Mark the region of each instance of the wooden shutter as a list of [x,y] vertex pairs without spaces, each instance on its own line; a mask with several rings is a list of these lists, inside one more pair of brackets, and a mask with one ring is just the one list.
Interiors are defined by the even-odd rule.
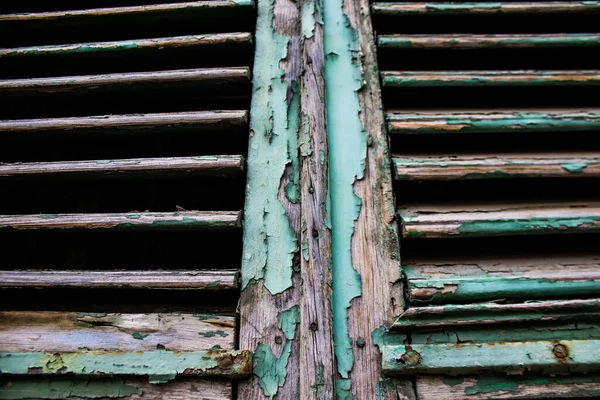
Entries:
[[418,399],[594,397],[599,393],[600,378],[592,373],[600,368],[597,316],[600,290],[599,243],[600,218],[599,165],[600,158],[598,92],[600,69],[598,58],[600,7],[596,2],[523,2],[467,3],[376,2],[372,6],[377,36],[384,106],[390,136],[398,215],[401,225],[401,252],[408,308],[393,326],[398,344],[383,347],[383,370],[389,375],[416,375],[415,386]]
[[2,308],[0,316],[0,388],[3,398],[65,398],[232,399],[232,380],[250,374],[250,352],[237,350],[235,307],[239,298],[238,283],[242,244],[241,223],[245,183],[245,159],[248,143],[248,117],[255,14],[252,1],[201,1],[185,3],[98,0],[84,3],[69,1],[35,2],[4,2],[0,7],[0,223],[3,263],[0,273]]

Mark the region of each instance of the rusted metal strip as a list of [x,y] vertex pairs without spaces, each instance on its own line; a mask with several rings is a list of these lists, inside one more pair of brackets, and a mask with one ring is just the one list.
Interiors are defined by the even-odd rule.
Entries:
[[60,375],[67,374],[99,377],[109,375],[148,376],[150,382],[158,383],[170,381],[178,376],[185,376],[222,377],[232,379],[237,379],[249,376],[251,369],[252,353],[248,351],[228,350],[210,350],[186,352],[182,351],[174,351],[158,350],[143,352],[85,351],[79,352],[26,352],[0,353],[0,373],[8,375]]
[[433,306],[427,307],[412,307],[406,310],[393,326],[394,330],[403,330],[421,328],[444,327],[475,325],[506,324],[541,321],[550,322],[559,321],[588,320],[600,318],[600,300],[596,299],[588,300],[567,300],[545,301],[511,304],[482,303],[474,304]]
[[564,153],[560,154],[545,154],[489,155],[423,156],[410,157],[398,155],[393,156],[394,171],[396,180],[426,181],[433,180],[461,180],[484,179],[521,178],[547,178],[600,177],[600,154],[582,153]]
[[477,87],[508,86],[547,86],[600,85],[600,71],[596,70],[539,71],[513,71],[385,71],[381,73],[384,87]]
[[394,15],[392,16],[423,14],[445,15],[470,14],[520,14],[571,13],[596,13],[600,12],[600,4],[596,1],[557,1],[543,2],[455,2],[451,3],[445,2],[377,2],[373,4],[372,9],[374,14],[379,15]]

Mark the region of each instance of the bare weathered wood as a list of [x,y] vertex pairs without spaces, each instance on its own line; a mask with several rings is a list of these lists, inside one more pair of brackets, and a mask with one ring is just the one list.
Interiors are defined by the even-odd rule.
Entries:
[[430,376],[416,376],[416,387],[419,394],[419,400],[433,400],[496,399],[536,399],[597,398],[600,394],[600,376],[596,374],[589,374],[551,377],[538,375],[526,374],[522,376],[491,375],[458,377]]
[[166,270],[144,271],[140,270],[122,271],[99,271],[81,270],[69,271],[49,270],[45,271],[31,270],[22,270],[20,271],[0,271],[0,287],[41,288],[45,287],[64,288],[133,288],[166,289],[217,290],[235,289],[238,285],[238,270]]
[[83,43],[59,45],[34,46],[13,48],[6,48],[0,49],[0,57],[16,57],[39,56],[61,55],[72,54],[83,54],[103,52],[111,52],[127,50],[130,51],[158,50],[180,48],[193,48],[212,47],[216,46],[226,48],[238,46],[250,46],[252,43],[252,35],[249,33],[218,33],[216,34],[205,34],[189,36],[166,37],[162,38],[146,39],[137,39],[120,41]]
[[436,155],[411,156],[393,155],[393,163],[396,180],[414,180],[418,181],[439,180],[501,179],[506,178],[557,178],[600,177],[600,154],[586,153],[560,153],[558,154],[489,154],[440,156]]
[[0,312],[0,352],[76,352],[82,349],[132,352],[156,350],[163,347],[168,350],[177,351],[194,351],[214,348],[235,349],[235,317],[209,314],[171,313],[130,314],[102,313],[47,312]]
[[108,229],[131,230],[211,230],[234,229],[241,228],[241,211],[184,211],[180,212],[164,212],[160,213],[152,212],[131,213],[65,214],[12,215],[0,215],[0,230],[57,229]]
[[0,390],[7,399],[38,400],[76,398],[91,398],[99,400],[111,400],[122,397],[133,400],[232,400],[232,383],[218,380],[196,379],[192,378],[181,379],[159,384],[150,383],[146,380],[131,378],[100,378],[96,379],[81,377],[30,377],[18,379],[6,377],[0,381]]
[[106,160],[74,161],[19,163],[0,163],[0,177],[13,177],[36,176],[50,177],[57,176],[88,176],[93,175],[98,176],[113,176],[125,174],[149,174],[153,175],[172,174],[186,174],[198,176],[225,177],[239,176],[244,172],[245,162],[243,156],[233,155],[223,156],[173,157],[165,158],[149,158]]
[[518,298],[523,299],[536,299],[566,296],[600,296],[600,257],[583,255],[566,257],[553,256],[545,258],[519,258],[513,257],[493,258],[469,258],[433,260],[403,266],[407,278],[409,302],[433,304],[475,302],[489,300]]
[[597,131],[600,127],[600,111],[596,109],[591,109],[555,110],[515,110],[510,112],[493,110],[479,110],[441,113],[434,110],[415,113],[389,109],[386,116],[390,133],[401,134],[447,134],[456,133],[547,132],[576,131]]
[[513,204],[500,204],[475,206],[471,205],[462,207],[457,205],[419,206],[403,208],[398,211],[402,221],[402,233],[404,237],[418,238],[437,237],[473,237],[533,234],[546,234],[588,232],[595,232],[600,230],[600,204],[596,203],[575,203]]
[[210,0],[206,1],[198,1],[164,4],[156,4],[133,6],[116,7],[61,11],[55,11],[31,13],[24,13],[6,14],[0,15],[0,22],[22,22],[45,21],[58,21],[98,17],[125,16],[132,17],[142,15],[159,15],[164,18],[168,18],[174,16],[183,11],[187,13],[217,10],[222,11],[241,9],[247,10],[252,7],[252,0]]
[[447,87],[516,86],[548,86],[571,85],[600,85],[600,71],[596,70],[539,71],[513,70],[515,71],[385,71],[381,73],[383,86],[388,87]]
[[0,80],[0,92],[13,93],[23,93],[32,92],[51,93],[68,92],[76,90],[80,92],[124,86],[135,85],[188,84],[215,85],[221,89],[227,86],[234,87],[249,84],[249,67],[237,67],[235,68],[210,68],[175,70],[142,72],[133,72],[75,76]]
[[93,130],[112,132],[126,132],[147,131],[153,129],[161,129],[173,127],[193,127],[203,131],[214,129],[238,128],[246,126],[248,122],[248,111],[225,111],[205,111],[170,113],[115,115],[61,118],[30,119],[14,120],[0,120],[0,133],[4,134],[9,133],[51,131],[75,132]]
[[449,305],[422,307],[412,307],[407,309],[394,324],[393,330],[406,330],[422,328],[433,328],[459,326],[502,324],[514,324],[538,322],[559,322],[579,320],[596,320],[600,318],[600,300],[596,299],[588,300],[563,300],[508,304],[485,303],[456,305]]
[[392,34],[388,35],[379,35],[378,40],[379,48],[400,49],[444,49],[448,48],[465,49],[527,48],[568,47],[584,47],[600,45],[600,34],[486,34],[482,35],[466,34],[442,34],[420,35]]
[[584,2],[572,1],[552,1],[546,2],[538,1],[532,2],[454,2],[450,3],[446,2],[378,2],[373,4],[372,8],[374,14],[381,15],[408,15],[423,14],[446,15],[469,14],[532,14],[561,13],[596,13],[600,12],[600,4],[593,1]]

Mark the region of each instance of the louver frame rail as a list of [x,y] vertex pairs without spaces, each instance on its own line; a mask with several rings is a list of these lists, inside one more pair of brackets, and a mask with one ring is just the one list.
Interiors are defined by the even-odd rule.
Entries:
[[372,5],[372,10],[375,15],[390,15],[394,16],[405,15],[430,14],[441,15],[480,14],[507,14],[511,13],[520,14],[526,13],[535,14],[541,14],[550,13],[554,14],[565,13],[600,13],[600,3],[593,1],[585,1],[569,2],[565,1],[535,2],[466,2],[462,3],[426,2],[377,2]]

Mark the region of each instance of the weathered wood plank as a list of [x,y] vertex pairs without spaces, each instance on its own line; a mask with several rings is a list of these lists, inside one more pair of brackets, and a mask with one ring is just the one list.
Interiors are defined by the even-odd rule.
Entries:
[[528,374],[521,376],[506,376],[490,375],[459,377],[429,376],[416,376],[416,386],[420,400],[432,400],[495,399],[534,399],[597,398],[600,394],[600,376],[596,374],[561,376],[554,377]]
[[600,296],[600,256],[578,256],[576,257],[520,258],[451,260],[442,260],[418,264],[404,265],[403,269],[407,277],[409,299],[410,303],[428,303],[432,304],[474,302],[487,300],[520,298],[539,299],[566,296]]
[[0,271],[0,287],[41,288],[45,287],[64,288],[132,288],[210,290],[222,290],[235,289],[239,286],[237,280],[238,270],[161,270],[149,271],[141,270],[115,271],[111,270],[103,271],[78,270],[74,271],[46,270],[42,271],[36,270],[20,270],[18,271]]
[[384,87],[457,87],[523,86],[600,85],[600,71],[592,70],[546,71],[516,71],[385,71],[381,73]]
[[372,7],[374,15],[404,15],[425,14],[446,15],[469,14],[520,14],[559,13],[596,13],[600,12],[600,4],[593,1],[579,2],[559,1],[541,2],[465,2],[461,3],[457,2],[449,3],[445,2],[375,2]]
[[147,376],[151,383],[167,382],[181,376],[224,377],[231,379],[238,379],[246,377],[251,374],[252,353],[247,351],[226,350],[176,351],[157,350],[141,352],[87,351],[73,352],[0,352],[0,373],[8,375],[60,375],[64,374],[100,377],[107,375],[122,376]]
[[507,112],[491,111],[466,111],[451,113],[440,113],[435,111],[416,113],[409,113],[398,111],[388,110],[387,117],[389,132],[395,134],[437,134],[466,133],[543,132],[580,131],[597,131],[600,127],[600,111],[595,109],[587,109],[585,110],[546,110],[532,111],[528,110]]
[[144,380],[128,378],[124,379],[112,378],[95,379],[82,377],[64,377],[60,376],[48,377],[30,377],[17,379],[5,377],[0,381],[0,390],[3,398],[18,400],[78,399],[91,398],[99,400],[111,400],[122,397],[131,400],[232,400],[232,383],[227,381],[188,378],[160,384],[151,384]]
[[600,154],[582,153],[564,153],[560,154],[509,154],[505,155],[489,154],[438,156],[434,155],[412,156],[393,155],[393,163],[396,180],[402,181],[457,180],[488,179],[517,178],[547,178],[600,177]]
[[457,305],[449,305],[422,307],[409,307],[394,324],[394,330],[403,330],[421,328],[500,324],[535,322],[547,322],[581,320],[590,320],[600,318],[600,300],[596,299],[588,300],[564,300],[509,304],[484,303]]
[[469,237],[500,236],[530,234],[544,234],[594,232],[600,230],[600,203],[573,203],[569,204],[555,203],[553,204],[509,204],[473,206],[426,206],[401,208],[398,213],[402,221],[402,233],[404,237],[420,238],[441,237]]
[[173,313],[159,313],[137,314],[53,312],[16,311],[14,312],[0,312],[0,352],[76,352],[82,349],[131,352],[148,351],[163,348],[172,351],[194,351],[210,349],[235,349],[235,317],[209,314]]
[[179,48],[197,48],[218,46],[225,48],[240,46],[250,46],[252,43],[252,37],[251,33],[219,33],[215,34],[208,34],[147,39],[138,39],[119,41],[83,43],[59,45],[34,46],[14,48],[6,48],[0,49],[0,57],[17,57],[63,55],[72,54],[84,54],[104,52],[116,52],[126,50],[130,51],[159,50]]
[[417,373],[455,375],[492,371],[504,372],[508,374],[520,374],[526,371],[542,371],[547,374],[554,373],[562,373],[591,372],[600,370],[600,361],[597,355],[600,350],[600,340],[565,340],[563,341],[543,341],[487,343],[437,344],[420,344],[389,346],[383,346],[383,371],[389,375],[400,375]]
[[61,118],[30,119],[14,120],[0,120],[0,134],[10,133],[52,131],[75,132],[94,130],[123,133],[128,132],[145,131],[153,129],[161,129],[173,127],[192,127],[204,131],[214,129],[240,128],[246,126],[248,122],[248,112],[243,110],[225,111],[205,111],[170,113],[115,115]]
[[13,229],[17,230],[38,229],[102,229],[137,230],[210,230],[237,229],[241,227],[241,211],[185,211],[181,212],[164,212],[160,213],[152,212],[131,213],[65,214],[13,215],[0,215],[0,230]]
[[0,15],[0,22],[22,22],[45,21],[59,21],[77,19],[83,20],[87,18],[101,17],[124,16],[133,17],[141,15],[159,15],[164,18],[175,16],[182,12],[188,13],[214,11],[216,10],[226,12],[240,9],[249,10],[253,4],[252,0],[210,0],[206,1],[198,1],[164,4],[156,4],[132,6],[100,8],[84,9],[80,10],[58,11],[6,14]]
[[540,48],[563,47],[591,47],[600,45],[600,34],[487,34],[483,35],[465,34],[448,34],[414,35],[393,34],[389,35],[379,35],[378,44],[381,49],[444,49],[448,48],[459,49],[486,49],[509,48]]
[[149,174],[153,175],[174,174],[182,174],[198,176],[227,177],[241,176],[245,167],[245,161],[243,157],[238,155],[226,155],[224,156],[172,157],[164,158],[149,158],[106,160],[74,161],[46,162],[20,163],[0,163],[0,177],[14,177],[37,176],[49,177],[68,176],[120,176],[124,174]]
[[75,90],[79,93],[101,89],[107,89],[120,86],[139,85],[192,84],[213,85],[221,89],[228,87],[239,87],[249,83],[249,67],[236,67],[234,68],[207,68],[159,71],[118,73],[75,76],[0,80],[0,91],[7,93],[28,93],[32,92],[51,93],[69,92]]

